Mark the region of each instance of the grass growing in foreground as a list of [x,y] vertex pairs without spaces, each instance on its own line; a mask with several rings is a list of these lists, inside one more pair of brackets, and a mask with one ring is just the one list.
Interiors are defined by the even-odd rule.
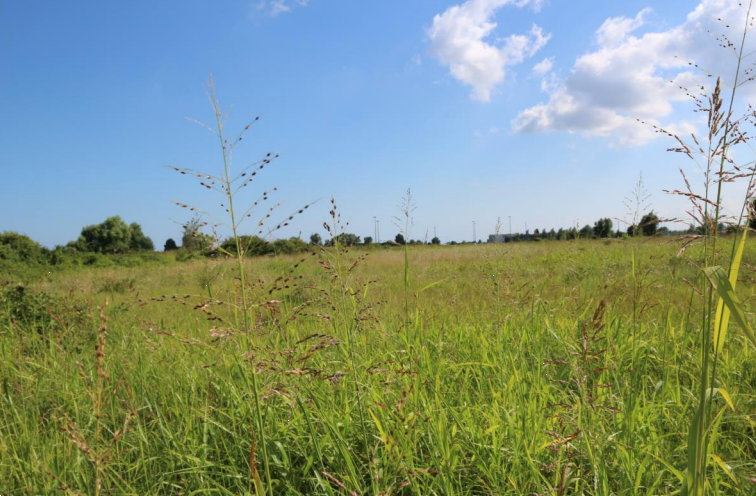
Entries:
[[[236,267],[230,262],[204,260],[171,266],[97,268],[52,274],[24,288],[7,285],[0,296],[0,492],[14,494],[93,494],[99,477],[103,494],[255,494],[251,457],[257,420],[249,381],[253,367],[257,374],[271,475],[269,494],[671,494],[680,489],[687,462],[687,432],[699,401],[701,294],[686,283],[701,274],[693,263],[702,247],[691,247],[682,259],[675,256],[678,246],[653,239],[637,247],[645,272],[641,301],[633,297],[632,246],[624,241],[586,241],[413,249],[407,254],[412,273],[409,319],[405,304],[405,254],[399,250],[375,252],[359,263],[360,250],[319,253],[315,256],[245,259],[250,285],[252,331],[244,334],[223,323],[231,314],[214,303],[234,294]],[[712,397],[711,460],[706,473],[710,494],[752,494],[756,488],[756,357],[741,333],[731,333],[718,356],[717,385],[730,394]],[[756,265],[756,250],[746,245],[737,293],[748,314],[754,289],[749,266]],[[107,455],[96,467],[70,433],[75,428],[95,452]],[[93,407],[92,392],[100,403],[98,415]]]

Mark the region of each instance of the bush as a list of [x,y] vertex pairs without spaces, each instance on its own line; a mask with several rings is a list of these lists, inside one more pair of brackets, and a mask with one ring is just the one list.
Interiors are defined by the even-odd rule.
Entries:
[[49,259],[49,251],[27,236],[13,232],[4,232],[0,234],[0,260],[15,263],[22,263],[34,265],[43,265],[48,263]]
[[164,246],[164,251],[173,251],[178,249],[178,247],[176,243],[172,238],[168,238],[165,243]]
[[[242,250],[245,256],[259,256],[268,254],[273,252],[273,248],[270,243],[258,236],[241,235],[239,239]],[[228,237],[221,245],[221,249],[233,255],[237,255],[236,240],[232,237]]]
[[311,247],[306,243],[297,237],[292,237],[288,239],[277,239],[272,244],[273,251],[277,254],[295,254],[310,251]]
[[127,224],[118,216],[108,217],[102,224],[86,226],[82,229],[81,234],[76,241],[69,243],[69,247],[81,252],[106,253],[111,254],[126,253],[140,251],[154,251],[154,244],[142,231],[138,223]]

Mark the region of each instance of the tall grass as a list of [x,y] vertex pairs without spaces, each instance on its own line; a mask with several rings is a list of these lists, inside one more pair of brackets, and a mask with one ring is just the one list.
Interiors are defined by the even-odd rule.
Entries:
[[[363,255],[340,248],[344,278],[335,281],[320,262],[333,265],[334,247],[304,261],[294,255],[245,260],[245,269],[266,287],[298,263],[299,289],[282,287],[268,296],[278,313],[254,305],[254,358],[245,364],[258,372],[272,483],[275,494],[559,494],[669,494],[678,489],[686,456],[686,436],[700,371],[693,359],[700,342],[686,330],[690,287],[678,285],[682,276],[692,281],[698,269],[676,259],[677,246],[655,239],[644,244],[644,258],[654,282],[643,295],[650,307],[640,315],[636,346],[625,338],[632,309],[628,243],[579,242],[513,244],[502,258],[500,246],[416,247],[409,251],[413,287],[431,286],[418,301],[418,364],[407,370],[402,248],[377,251],[348,271]],[[9,494],[50,494],[63,485],[45,473],[45,467],[75,492],[93,494],[94,469],[52,418],[56,405],[81,426],[91,425],[91,402],[76,362],[94,371],[101,279],[134,279],[135,291],[109,294],[106,366],[108,375],[136,412],[103,472],[103,494],[256,493],[250,470],[250,422],[255,422],[250,372],[239,366],[240,346],[247,347],[246,333],[220,333],[222,325],[196,306],[207,299],[171,299],[204,291],[208,278],[204,260],[160,267],[106,268],[57,273],[19,295],[12,287],[0,294],[0,474]],[[741,486],[740,490],[718,464],[709,468],[709,487],[717,494],[749,494],[756,456],[751,413],[756,406],[756,353],[731,345],[720,358],[716,377],[725,386],[737,410],[718,419],[715,452]],[[209,279],[216,296],[238,291],[237,261],[215,261]],[[104,440],[117,430],[131,409],[106,394]],[[743,262],[756,264],[754,246],[745,245]],[[500,274],[501,292],[491,292],[490,274]],[[303,297],[310,304],[293,319],[296,302]],[[623,434],[629,422],[636,427],[631,446]],[[265,478],[258,435],[256,450],[262,482]],[[700,245],[688,248],[692,258],[704,252]],[[141,295],[170,295],[166,301],[152,300]],[[739,283],[739,291],[755,287],[748,279]],[[259,298],[257,286],[249,286],[253,302]],[[594,317],[602,299],[606,302],[600,318]]]
[[[687,178],[683,175],[687,190],[673,192],[689,199],[694,208],[692,216],[701,227],[703,248],[699,264],[703,271],[701,278],[700,368],[698,390],[698,403],[688,436],[688,460],[681,495],[705,495],[708,486],[707,467],[712,459],[724,468],[720,457],[711,451],[711,443],[726,407],[714,414],[714,400],[718,393],[732,406],[729,393],[718,382],[718,368],[731,314],[739,316],[736,320],[749,339],[753,334],[734,291],[737,281],[749,227],[743,224],[753,185],[753,161],[738,166],[736,148],[749,144],[744,126],[752,122],[753,112],[749,106],[742,118],[735,115],[735,107],[740,87],[753,80],[744,64],[750,55],[745,52],[748,35],[753,28],[753,1],[743,5],[742,30],[734,43],[726,33],[717,39],[725,41],[720,45],[735,56],[736,64],[728,96],[721,77],[716,77],[716,84],[708,95],[702,85],[700,96],[689,93],[700,111],[707,116],[707,131],[704,137],[691,136],[691,143],[677,135],[666,132],[680,145],[672,150],[681,153],[698,162],[704,176],[704,190],[701,194],[693,191]],[[739,234],[733,237],[729,260],[721,257],[718,247],[720,240],[720,222],[725,219],[723,211],[723,184],[747,180],[746,193],[741,203],[740,215],[726,220]],[[727,270],[721,269],[720,264],[726,264]]]

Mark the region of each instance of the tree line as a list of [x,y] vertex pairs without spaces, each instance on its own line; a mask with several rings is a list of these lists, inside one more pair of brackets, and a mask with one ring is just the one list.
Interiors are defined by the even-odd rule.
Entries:
[[[98,256],[150,253],[156,250],[152,240],[144,234],[139,224],[126,222],[119,216],[112,216],[101,223],[84,227],[76,240],[49,250],[27,236],[11,232],[0,233],[0,261],[7,263],[23,263],[29,265],[59,264],[72,259],[87,261],[96,260]],[[625,233],[614,231],[612,219],[608,218],[599,219],[592,225],[586,225],[581,228],[555,229],[504,235],[499,240],[506,242],[544,240],[561,240],[618,237],[626,234],[632,236],[639,235],[652,236],[669,230],[659,226],[659,218],[653,211],[643,216],[638,224],[630,226]],[[273,254],[293,254],[309,251],[316,246],[332,246],[337,243],[342,246],[366,246],[376,244],[371,236],[362,237],[352,233],[345,232],[324,240],[319,233],[312,233],[308,243],[297,237],[269,241],[260,236],[242,235],[238,243],[246,256],[259,256]],[[202,231],[206,224],[195,217],[182,226],[183,230],[180,246],[173,238],[168,238],[163,245],[163,251],[176,253],[176,258],[180,260],[201,256],[219,256],[236,253],[237,243],[233,238],[220,240]],[[406,239],[400,232],[390,241],[384,241],[381,245],[441,245],[441,240],[435,236],[429,241]],[[751,218],[751,222],[756,228],[756,221]],[[454,245],[459,243],[451,241],[446,244]]]

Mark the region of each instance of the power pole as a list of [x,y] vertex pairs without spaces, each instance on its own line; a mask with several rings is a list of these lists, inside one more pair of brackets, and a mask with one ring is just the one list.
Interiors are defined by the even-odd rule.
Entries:
[[381,221],[377,220],[377,233],[376,235],[377,243],[380,243],[380,222]]
[[374,216],[374,237],[376,242],[378,242],[378,238],[377,223],[377,218],[378,217]]

